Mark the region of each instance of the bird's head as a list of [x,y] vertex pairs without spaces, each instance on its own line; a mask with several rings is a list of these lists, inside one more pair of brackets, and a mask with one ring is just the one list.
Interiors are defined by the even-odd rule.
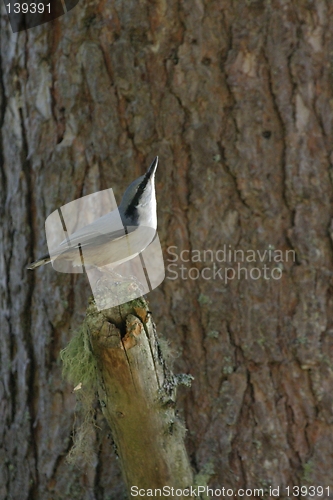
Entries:
[[158,157],[156,157],[151,164],[146,174],[133,181],[126,190],[119,206],[119,211],[125,225],[136,225],[141,224],[156,228],[156,206],[155,183],[155,174],[158,163]]

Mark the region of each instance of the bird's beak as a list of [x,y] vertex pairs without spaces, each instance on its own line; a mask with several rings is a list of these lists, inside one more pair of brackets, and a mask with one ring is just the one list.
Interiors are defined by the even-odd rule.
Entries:
[[146,176],[149,178],[151,178],[155,173],[157,168],[158,162],[158,155],[153,161],[150,166],[147,172]]

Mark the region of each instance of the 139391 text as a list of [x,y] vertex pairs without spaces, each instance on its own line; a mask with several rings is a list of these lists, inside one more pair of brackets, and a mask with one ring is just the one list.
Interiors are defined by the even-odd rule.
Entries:
[[41,14],[45,12],[49,13],[50,15],[51,11],[51,3],[45,5],[42,3],[26,3],[28,2],[18,3],[18,2],[13,5],[9,4],[11,3],[6,4],[8,14],[15,13],[13,14],[17,14],[24,13],[22,14],[30,13],[32,14],[37,13]]
[[328,486],[325,487],[321,486],[289,486],[285,487],[286,492],[289,497],[317,497],[315,498],[326,496],[324,497],[328,497],[330,493],[330,487]]

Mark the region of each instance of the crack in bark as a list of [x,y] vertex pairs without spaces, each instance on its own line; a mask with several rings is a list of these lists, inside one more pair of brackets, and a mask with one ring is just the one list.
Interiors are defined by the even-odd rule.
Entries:
[[[26,351],[29,357],[30,365],[27,371],[27,404],[30,414],[30,428],[31,436],[36,436],[34,424],[37,418],[34,407],[34,377],[37,372],[37,365],[33,346],[34,344],[32,330],[32,320],[31,315],[35,282],[35,273],[30,273],[26,276],[27,290],[26,298],[21,317],[22,332]],[[27,222],[31,229],[29,241],[28,240],[29,255],[32,257],[36,239],[34,231],[34,225],[35,201],[33,195],[33,189],[31,179],[31,173],[32,169],[28,155],[28,144],[24,122],[23,110],[19,107],[19,111],[22,139],[22,171],[24,172],[26,183],[26,196]],[[30,485],[29,494],[32,498],[36,496],[39,481],[37,440],[32,438],[29,444],[32,451],[35,469],[34,471],[35,475]],[[20,87],[19,91],[22,94]]]

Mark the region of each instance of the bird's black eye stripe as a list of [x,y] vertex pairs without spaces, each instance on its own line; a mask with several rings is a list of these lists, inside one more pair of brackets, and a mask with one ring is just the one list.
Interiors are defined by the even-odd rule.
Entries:
[[138,187],[137,191],[131,202],[127,208],[125,212],[125,217],[129,217],[133,215],[141,197],[146,187],[149,180],[149,172],[148,172]]

